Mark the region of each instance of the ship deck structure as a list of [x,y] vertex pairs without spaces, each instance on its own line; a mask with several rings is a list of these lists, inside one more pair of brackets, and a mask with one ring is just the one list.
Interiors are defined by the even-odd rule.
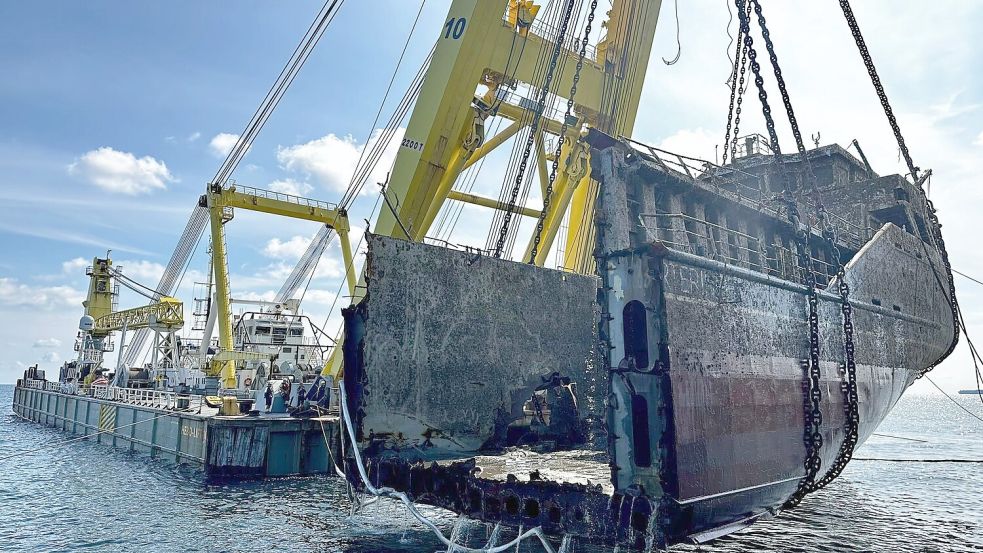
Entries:
[[[254,477],[318,473],[338,474],[353,490],[401,499],[426,524],[414,503],[431,504],[497,527],[519,529],[515,542],[534,535],[551,551],[550,539],[579,539],[646,551],[684,541],[704,543],[791,508],[835,479],[909,386],[953,352],[961,328],[952,275],[936,212],[922,189],[931,172],[915,167],[848,2],[840,3],[908,166],[909,174],[878,176],[854,140],[859,159],[838,144],[805,148],[759,0],[734,0],[738,25],[723,161],[717,164],[632,140],[661,1],[615,0],[602,15],[596,3],[454,0],[430,55],[340,200],[327,202],[240,185],[230,178],[339,4],[326,3],[229,155],[199,198],[162,279],[154,289],[131,280],[107,257],[94,259],[77,342],[78,356],[49,381],[39,368],[27,370],[15,389],[14,410],[21,417],[113,445],[200,467],[213,476]],[[319,223],[319,231],[274,300],[235,314],[231,288],[225,228],[241,209]],[[345,271],[342,329],[325,332],[302,313],[300,302],[327,244],[338,237]],[[349,210],[407,114],[406,130],[366,242],[364,263],[350,239]],[[171,296],[206,226],[210,240],[208,280],[195,304],[195,339],[184,333],[183,303]],[[493,212],[485,247],[455,245],[441,222],[464,203]],[[492,151],[508,147],[513,149],[498,198],[478,194],[464,183]],[[797,150],[782,153],[760,65],[766,49]],[[757,91],[769,135],[738,136],[743,95]],[[148,305],[121,311],[117,303],[119,284],[145,295]],[[528,201],[535,185],[542,204]],[[138,362],[149,344],[150,363]]]

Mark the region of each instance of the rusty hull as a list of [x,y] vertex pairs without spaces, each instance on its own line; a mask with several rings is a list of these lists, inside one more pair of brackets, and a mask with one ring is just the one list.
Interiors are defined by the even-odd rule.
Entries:
[[[345,387],[372,482],[407,492],[413,499],[483,520],[639,549],[718,537],[779,511],[805,473],[803,436],[808,354],[807,291],[789,248],[795,232],[764,199],[775,190],[774,171],[762,160],[741,159],[734,165],[759,182],[757,203],[740,194],[741,187],[669,169],[664,162],[609,139],[593,151],[593,175],[601,183],[595,218],[598,279],[378,236],[370,237],[366,299],[345,312]],[[862,441],[870,435],[920,373],[950,353],[956,336],[942,280],[933,274],[943,263],[925,231],[918,190],[895,179],[870,174],[840,149],[828,148],[813,152],[817,172],[837,179],[840,200],[831,207],[844,226],[840,239],[853,306]],[[813,234],[810,244],[814,266],[827,290],[820,293],[820,318],[824,471],[830,467],[843,440],[845,419],[841,301],[821,236]],[[529,396],[546,388],[548,397],[576,396],[573,410],[551,402],[550,421],[528,413]]]

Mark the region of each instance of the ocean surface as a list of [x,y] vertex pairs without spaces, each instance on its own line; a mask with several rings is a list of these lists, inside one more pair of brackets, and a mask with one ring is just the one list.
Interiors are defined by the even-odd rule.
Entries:
[[[444,549],[433,535],[412,521],[401,505],[381,500],[351,515],[345,487],[337,478],[313,477],[239,483],[208,483],[200,472],[84,441],[62,444],[70,435],[17,419],[10,410],[13,386],[0,386],[0,458],[29,449],[36,453],[0,461],[0,552],[97,551],[250,551],[431,552]],[[874,551],[878,552],[983,551],[983,463],[927,462],[895,462],[863,459],[948,460],[983,460],[983,424],[941,396],[905,396],[877,432],[907,439],[876,436],[863,446],[837,482],[807,499],[796,509],[702,548],[679,546],[671,551],[748,552]],[[456,520],[451,514],[424,508],[447,532]],[[958,402],[983,417],[983,405],[976,396],[959,396]],[[470,524],[464,528],[475,544],[486,534],[485,526]],[[600,551],[594,547],[574,543],[576,552]],[[528,553],[542,549],[526,541],[520,550]]]

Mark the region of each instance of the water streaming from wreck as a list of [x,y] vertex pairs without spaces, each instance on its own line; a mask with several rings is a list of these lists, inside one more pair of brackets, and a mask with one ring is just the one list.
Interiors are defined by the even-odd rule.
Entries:
[[[244,483],[205,483],[198,471],[172,466],[88,442],[76,442],[41,450],[38,454],[0,462],[0,551],[244,551],[350,551],[354,552],[431,551],[442,549],[435,538],[410,520],[400,507],[389,501],[378,502],[350,517],[344,485],[334,477],[296,478]],[[857,460],[830,488],[809,498],[799,509],[703,548],[679,546],[672,551],[736,552],[741,551],[979,551],[983,542],[983,463],[900,463]],[[983,425],[940,397],[910,396],[903,399],[877,432],[924,440],[920,443],[876,436],[857,453],[862,458],[925,459],[983,459]],[[9,411],[13,387],[0,385],[0,456],[68,439],[67,434],[17,420]],[[445,512],[423,508],[449,532],[456,518]],[[485,527],[474,524],[463,529],[473,545],[485,538]],[[964,395],[958,399],[975,412],[983,412],[978,399]],[[599,551],[577,543],[575,552]],[[521,551],[537,551],[531,544],[522,546]]]

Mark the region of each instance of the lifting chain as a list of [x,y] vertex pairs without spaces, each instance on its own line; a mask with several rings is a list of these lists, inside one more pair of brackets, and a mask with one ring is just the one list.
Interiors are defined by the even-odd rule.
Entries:
[[[755,82],[776,164],[781,172],[784,184],[784,198],[787,206],[788,220],[795,232],[799,263],[805,274],[805,279],[809,290],[808,297],[809,356],[808,365],[808,380],[804,410],[804,427],[803,440],[806,451],[804,463],[805,474],[788,504],[796,504],[807,494],[821,468],[822,462],[820,454],[823,445],[821,404],[822,396],[820,379],[818,313],[818,293],[816,281],[808,249],[809,232],[802,224],[785,169],[774,121],[768,101],[760,66],[750,33],[750,18],[746,10],[747,2],[756,0],[735,0],[741,22],[741,28]],[[759,24],[763,21],[758,5]],[[787,110],[791,104],[786,104]]]
[[917,180],[919,168],[915,166],[904,140],[883,86],[879,77],[848,0],[840,0],[839,4],[843,12],[879,99],[882,107],[888,120],[913,179]]
[[562,21],[553,46],[546,75],[540,91],[536,108],[528,137],[525,145],[513,188],[510,191],[509,199],[500,231],[493,254],[497,258],[501,258],[507,239],[510,225],[536,136],[538,132],[549,95],[550,87],[556,71],[557,63],[566,35],[570,19],[574,8],[575,0],[567,0]]
[[[919,168],[914,164],[887,96],[848,0],[840,0],[840,5],[881,104],[912,177],[920,185]],[[943,289],[943,293],[947,298],[952,314],[954,329],[954,336],[948,349],[940,358],[945,358],[953,351],[958,341],[960,322],[958,302],[955,293],[954,279],[949,258],[941,232],[941,229],[933,202],[926,195],[925,199],[927,215],[930,220],[932,236],[939,251],[946,273],[949,289],[948,293]],[[917,376],[922,377],[935,366],[929,366]]]
[[[767,25],[759,0],[750,0],[753,4],[774,71],[777,84],[783,100],[799,154],[807,169],[807,173],[815,198],[817,219],[836,268],[837,290],[840,296],[843,323],[845,363],[841,367],[845,380],[842,384],[846,425],[843,441],[831,466],[819,481],[802,483],[786,504],[789,508],[798,505],[806,494],[824,487],[838,476],[852,457],[859,435],[859,403],[856,373],[854,333],[852,318],[852,308],[849,302],[850,287],[845,280],[845,268],[836,239],[835,230],[819,195],[818,184],[807,153]],[[810,304],[810,333],[818,334],[818,323],[813,327],[812,308]],[[819,386],[818,380],[813,376],[811,386]],[[814,353],[813,363],[818,363],[818,350]],[[815,286],[814,275],[809,285]]]
[[[722,165],[727,165],[729,150],[732,160],[736,160],[736,148],[740,122],[742,105],[745,88],[745,78],[747,65],[746,46],[743,40],[743,28],[739,25],[735,48],[734,64],[730,78],[730,99],[723,150]],[[731,140],[732,123],[733,125],[733,144]]]
[[[537,256],[544,228],[544,224],[549,208],[552,197],[554,184],[556,179],[562,152],[562,147],[567,138],[566,136],[570,122],[576,118],[573,114],[574,102],[582,70],[597,5],[597,0],[592,0],[583,36],[580,42],[580,49],[569,96],[567,100],[565,114],[560,130],[546,189],[543,199],[543,207],[538,219],[531,253],[528,263],[534,264]],[[572,182],[567,185],[572,186]]]

